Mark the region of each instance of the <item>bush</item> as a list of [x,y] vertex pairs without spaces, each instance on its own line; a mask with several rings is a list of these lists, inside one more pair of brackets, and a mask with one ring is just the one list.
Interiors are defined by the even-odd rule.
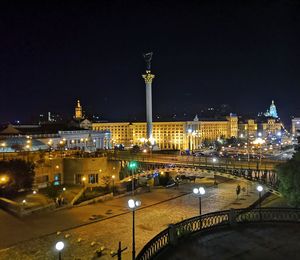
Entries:
[[298,207],[300,206],[300,151],[295,154],[293,158],[285,163],[278,166],[277,169],[279,181],[279,190],[282,194],[288,201],[288,202],[291,206]]

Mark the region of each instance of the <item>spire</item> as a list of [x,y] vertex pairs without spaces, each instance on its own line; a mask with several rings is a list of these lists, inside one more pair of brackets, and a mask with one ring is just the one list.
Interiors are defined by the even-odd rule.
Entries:
[[197,113],[193,120],[194,121],[199,121],[199,120]]
[[79,120],[83,119],[82,108],[80,104],[80,100],[77,100],[77,106],[75,108],[75,113],[74,118],[78,120]]

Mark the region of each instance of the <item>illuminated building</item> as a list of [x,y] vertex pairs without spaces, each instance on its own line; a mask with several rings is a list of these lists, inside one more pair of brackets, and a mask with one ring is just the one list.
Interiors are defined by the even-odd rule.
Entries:
[[[14,142],[20,143],[25,137],[32,140],[32,144],[37,144],[32,146],[28,150],[32,151],[45,149],[49,149],[50,146],[53,149],[74,149],[81,150],[94,151],[98,149],[110,149],[111,142],[110,139],[110,133],[107,131],[95,131],[76,128],[61,124],[52,124],[50,125],[9,125],[4,129],[0,133],[0,139],[4,140],[1,142],[8,142],[7,144],[14,144]],[[7,145],[5,150],[8,152],[14,151]],[[44,145],[42,146],[38,146],[38,142]]]
[[298,118],[293,118],[292,121],[292,134],[295,136],[299,136],[300,134],[300,117],[296,117]]
[[282,127],[282,123],[277,119],[272,119],[270,118],[265,121],[258,124],[258,133],[261,133],[263,137],[270,135],[276,135],[277,133],[281,131]]
[[256,121],[253,119],[248,119],[244,121],[240,120],[238,124],[239,132],[239,138],[243,138],[252,140],[253,139],[257,136],[257,131],[258,127]]
[[[161,149],[178,149],[183,150],[187,149],[194,150],[199,148],[203,140],[216,140],[219,138],[229,138],[233,136],[237,137],[238,128],[237,121],[237,116],[231,115],[222,120],[199,120],[195,117],[194,121],[153,122],[153,137],[157,145]],[[108,122],[104,123],[92,123],[92,129],[98,131],[109,130],[111,134],[112,146],[123,144],[126,148],[136,144],[141,145],[146,141],[147,135],[147,126],[146,122],[127,122],[111,123]]]

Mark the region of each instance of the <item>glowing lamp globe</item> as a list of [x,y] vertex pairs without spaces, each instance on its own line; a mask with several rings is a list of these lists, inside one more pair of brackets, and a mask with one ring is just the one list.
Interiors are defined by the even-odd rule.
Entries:
[[129,208],[133,209],[134,207],[135,209],[135,201],[133,199],[129,199],[131,200],[128,200],[128,204]]
[[194,188],[193,191],[193,193],[197,195],[199,193],[199,189],[198,188]]
[[263,188],[260,184],[258,187],[257,185],[257,190],[258,192],[262,192],[263,190]]
[[199,190],[200,195],[204,195],[205,193],[205,189],[202,187],[200,187]]
[[64,246],[64,243],[61,241],[60,241],[56,243],[55,247],[57,251],[59,251],[63,250]]

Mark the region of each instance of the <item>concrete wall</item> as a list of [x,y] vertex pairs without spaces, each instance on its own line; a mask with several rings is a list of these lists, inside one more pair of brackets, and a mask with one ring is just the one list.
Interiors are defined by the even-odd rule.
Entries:
[[86,177],[90,174],[98,174],[98,178],[100,182],[101,176],[110,176],[115,175],[117,181],[119,177],[120,167],[120,163],[116,162],[108,161],[106,157],[101,157],[99,158],[64,158],[63,162],[64,176],[64,182],[68,184],[75,184],[75,174],[79,174]]

